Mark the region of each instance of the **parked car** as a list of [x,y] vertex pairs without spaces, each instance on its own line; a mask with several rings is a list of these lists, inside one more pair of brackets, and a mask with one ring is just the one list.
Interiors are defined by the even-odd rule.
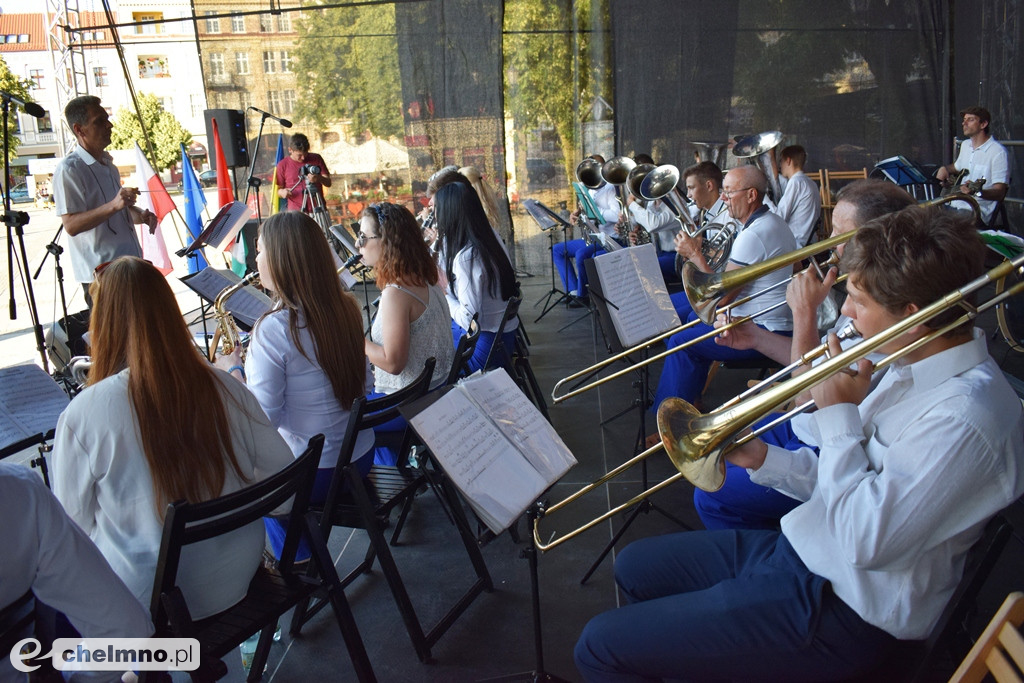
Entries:
[[25,203],[34,201],[34,198],[29,194],[26,182],[22,182],[12,187],[10,191],[10,195],[12,204]]
[[550,182],[555,176],[557,171],[554,165],[546,159],[540,158],[529,158],[526,160],[527,168],[527,176],[530,183],[542,184]]
[[201,172],[198,176],[198,178],[202,187],[213,187],[217,185],[217,176],[215,168]]

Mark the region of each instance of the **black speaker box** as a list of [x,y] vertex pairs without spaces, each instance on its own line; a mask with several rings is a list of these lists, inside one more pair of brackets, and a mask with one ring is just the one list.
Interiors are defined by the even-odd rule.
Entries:
[[245,126],[245,116],[243,110],[225,109],[206,109],[204,114],[208,143],[208,153],[211,168],[215,168],[213,125],[212,121],[216,119],[220,140],[224,151],[226,163],[230,167],[246,167],[249,163],[248,147]]

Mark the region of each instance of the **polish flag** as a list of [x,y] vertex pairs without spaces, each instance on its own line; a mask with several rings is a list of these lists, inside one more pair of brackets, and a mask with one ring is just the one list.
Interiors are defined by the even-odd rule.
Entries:
[[147,209],[157,216],[158,224],[155,232],[151,234],[147,225],[143,224],[139,226],[143,258],[149,261],[165,276],[171,273],[174,268],[169,256],[163,236],[160,223],[167,214],[174,210],[175,204],[157,174],[149,163],[136,141],[136,162],[137,184],[141,191],[135,205],[141,209]]

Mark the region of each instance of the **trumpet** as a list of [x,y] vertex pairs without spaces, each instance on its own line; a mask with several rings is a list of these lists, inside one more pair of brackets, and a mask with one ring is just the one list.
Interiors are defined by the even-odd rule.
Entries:
[[[851,347],[803,373],[762,391],[752,398],[736,401],[703,415],[691,405],[679,399],[668,399],[658,409],[658,424],[662,442],[637,455],[544,511],[547,517],[664,448],[678,472],[621,504],[548,543],[541,542],[540,519],[535,520],[533,530],[536,547],[543,551],[556,547],[592,527],[637,504],[684,477],[702,490],[715,491],[724,483],[725,471],[723,455],[758,436],[777,422],[741,438],[736,438],[747,428],[780,406],[893,341],[910,330],[958,306],[966,311],[961,316],[885,357],[875,365],[873,371],[880,370],[954,329],[974,319],[981,313],[1024,291],[1024,280],[1001,291],[982,304],[972,306],[967,300],[970,295],[994,282],[998,283],[1024,266],[1024,254],[1013,259],[1005,261],[981,276],[871,337]],[[813,401],[808,401],[779,419],[784,420],[813,407]],[[823,345],[805,357],[820,355],[827,351],[827,345]]]
[[[226,309],[226,303],[229,298],[250,284],[259,285],[259,273],[255,271],[247,275],[238,282],[225,288],[219,292],[214,302],[215,314],[217,325],[210,348],[209,357],[211,362],[215,361],[218,342],[220,342],[222,355],[230,354],[239,343],[240,335],[232,314]],[[242,349],[242,359],[244,360],[245,350]]]

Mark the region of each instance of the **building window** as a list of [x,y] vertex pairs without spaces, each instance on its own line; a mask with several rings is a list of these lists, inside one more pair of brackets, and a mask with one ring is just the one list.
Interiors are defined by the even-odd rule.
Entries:
[[249,64],[249,56],[247,52],[235,52],[235,58],[236,72],[241,75],[247,75],[250,73]]
[[295,110],[295,90],[281,90],[281,109],[284,114],[292,114]]
[[247,91],[241,91],[239,94],[239,99],[240,109],[245,110],[252,106],[252,96],[251,92]]
[[37,124],[38,132],[43,133],[49,133],[53,132],[52,124],[49,112],[47,111],[44,117],[37,120]]
[[8,34],[6,37],[6,42],[9,43],[16,43],[18,38],[16,34]]
[[106,67],[93,67],[94,83],[96,87],[109,85],[108,73]]
[[221,76],[225,75],[223,54],[219,53],[211,53],[209,58],[210,60],[210,72],[211,76]]
[[277,28],[279,32],[288,32],[292,31],[291,26],[290,14],[283,13],[277,17]]
[[32,83],[32,89],[41,89],[43,86],[43,79],[44,73],[42,69],[29,69],[28,76]]
[[166,56],[138,56],[138,63],[139,77],[144,79],[153,78],[166,78],[170,77],[168,61]]
[[[133,22],[162,20],[163,16],[162,12],[133,12],[132,16]],[[135,34],[154,34],[163,33],[163,28],[162,24],[145,24],[135,26],[134,29]]]
[[260,32],[271,32],[273,29],[273,23],[272,17],[268,14],[260,14]]
[[245,24],[244,17],[239,15],[232,15],[231,20],[231,31],[234,33],[245,33]]
[[220,33],[220,27],[219,18],[208,18],[217,13],[213,11],[205,11],[204,14],[208,17],[205,21],[207,33],[214,34]]
[[280,53],[280,64],[282,73],[292,73],[291,65],[290,52],[286,50],[282,50]]
[[196,94],[190,94],[190,98],[191,116],[194,118],[198,118],[202,116],[204,107],[204,103],[202,95]]
[[281,114],[281,102],[280,93],[277,91],[268,91],[267,95],[268,97],[268,108],[271,113],[277,115]]
[[263,51],[263,62],[264,72],[270,74],[276,72],[276,68],[275,53],[272,51]]
[[28,43],[29,41],[29,35],[27,34],[19,34],[18,37],[18,42],[21,43]]

